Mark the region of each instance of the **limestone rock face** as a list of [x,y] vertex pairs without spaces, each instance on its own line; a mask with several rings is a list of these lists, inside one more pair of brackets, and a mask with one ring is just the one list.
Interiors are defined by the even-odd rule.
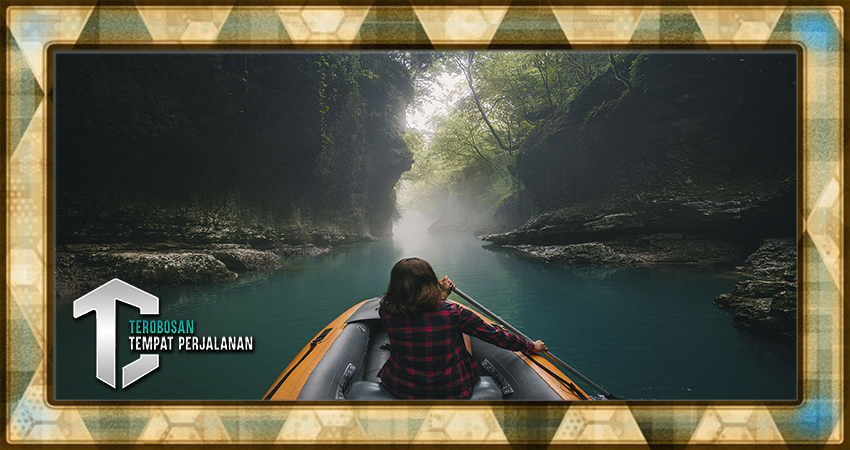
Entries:
[[161,287],[235,279],[237,274],[229,270],[223,262],[206,253],[192,252],[115,251],[115,249],[90,248],[86,251],[66,252],[58,252],[56,270],[56,294],[61,299],[72,300],[88,292],[113,278],[118,278],[144,290],[148,290]]
[[[617,63],[620,74],[628,74],[632,88],[616,80],[610,68],[578,93],[573,101],[545,118],[530,134],[517,157],[515,171],[532,206],[529,219],[509,232],[485,235],[483,239],[550,262],[589,267],[677,264],[737,268],[750,278],[716,300],[717,304],[732,313],[734,326],[790,342],[796,338],[796,217],[797,211],[796,56],[792,54],[697,53],[685,54],[649,52],[625,55]],[[512,217],[523,216],[516,209]]]
[[154,291],[158,288],[232,280],[245,273],[263,271],[272,271],[281,267],[281,261],[291,257],[314,256],[329,252],[331,248],[312,245],[285,245],[273,250],[260,250],[244,247],[238,244],[214,244],[186,248],[184,244],[79,244],[63,246],[57,252],[55,268],[55,291],[57,299],[64,301],[74,300],[114,278],[118,278],[144,290]]
[[280,266],[277,261],[279,257],[271,251],[263,251],[251,249],[238,248],[232,249],[224,249],[212,252],[212,256],[223,263],[229,270],[238,273],[257,270],[266,270],[279,268]]
[[796,60],[794,55],[644,53],[629,55],[618,63],[621,73],[630,73],[633,90],[614,80],[610,70],[597,78],[577,95],[575,100],[549,117],[526,141],[517,160],[516,171],[540,211],[549,211],[572,206],[590,198],[598,198],[598,210],[603,211],[606,203],[630,201],[646,205],[669,203],[687,205],[689,210],[722,219],[753,213],[749,199],[764,201],[779,189],[778,183],[796,174]]
[[789,343],[795,343],[797,339],[797,293],[796,246],[792,239],[767,239],[754,253],[747,258],[745,265],[738,270],[748,275],[749,279],[736,284],[730,293],[719,295],[713,303],[732,314],[731,324],[739,329],[764,335],[777,340]]
[[413,98],[413,87],[407,68],[384,53],[319,53],[259,54],[258,53],[65,54],[57,57],[55,97],[56,115],[56,294],[71,298],[116,277],[151,287],[230,279],[240,272],[276,269],[280,257],[319,254],[334,244],[363,241],[390,236],[395,208],[395,184],[412,163],[412,153],[402,139],[405,109]]
[[405,106],[413,99],[413,88],[407,68],[383,54],[242,54],[228,53],[132,54],[65,54],[57,60],[56,145],[57,230],[59,244],[102,241],[163,242],[166,238],[200,244],[250,241],[259,248],[271,249],[277,241],[298,245],[314,240],[362,240],[389,235],[395,206],[394,187],[401,174],[412,165],[412,154],[403,140]]
[[570,104],[555,112],[531,133],[517,158],[516,170],[535,209],[530,219],[511,232],[484,237],[498,244],[560,245],[628,239],[638,240],[643,236],[674,233],[715,240],[744,242],[750,252],[766,237],[794,236],[796,224],[796,64],[794,55],[644,53],[628,55],[617,63],[621,73],[629,73],[633,87],[630,91],[614,79],[610,70],[593,80]]

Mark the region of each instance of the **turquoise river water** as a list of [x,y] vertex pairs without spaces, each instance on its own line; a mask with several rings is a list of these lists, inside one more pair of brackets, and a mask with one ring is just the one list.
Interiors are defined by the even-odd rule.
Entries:
[[379,295],[385,290],[391,266],[402,257],[418,256],[429,261],[439,276],[449,275],[457,286],[532,338],[544,340],[554,354],[614,394],[627,399],[658,400],[794,400],[797,394],[797,349],[741,333],[729,324],[730,316],[710,302],[720,293],[729,292],[737,278],[721,272],[686,267],[612,270],[567,268],[519,256],[512,252],[492,248],[468,234],[431,236],[418,227],[398,229],[392,240],[341,247],[325,255],[284,261],[284,268],[275,272],[240,276],[236,281],[153,291],[160,301],[160,316],[140,316],[135,308],[119,303],[117,326],[117,379],[121,378],[121,367],[137,359],[139,352],[129,350],[130,319],[193,320],[195,336],[253,336],[253,351],[177,351],[176,338],[171,351],[160,351],[160,367],[126,388],[113,389],[95,378],[95,318],[93,313],[74,320],[71,303],[56,305],[55,312],[55,392],[57,400],[258,400],[297,352],[330,321],[359,301]]

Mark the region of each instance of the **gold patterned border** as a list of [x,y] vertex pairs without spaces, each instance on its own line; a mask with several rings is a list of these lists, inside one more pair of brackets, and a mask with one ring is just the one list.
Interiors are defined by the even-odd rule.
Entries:
[[[174,6],[100,2],[87,6],[45,2],[33,5],[5,0],[5,230],[6,294],[5,439],[7,444],[165,443],[446,444],[630,444],[643,447],[649,444],[841,444],[845,441],[844,330],[844,98],[845,12],[840,6],[511,6],[507,5],[457,6],[338,6],[302,5]],[[48,272],[47,185],[48,170],[45,104],[47,47],[52,44],[118,44],[254,44],[286,46],[432,46],[436,48],[512,44],[651,46],[661,45],[766,47],[789,44],[802,46],[803,102],[801,187],[802,295],[802,403],[795,406],[769,404],[632,404],[619,402],[528,405],[310,406],[56,406],[48,403],[45,382],[48,349],[46,308]]]

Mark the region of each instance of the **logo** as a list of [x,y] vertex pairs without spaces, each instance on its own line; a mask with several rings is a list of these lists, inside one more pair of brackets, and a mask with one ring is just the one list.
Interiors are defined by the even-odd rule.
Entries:
[[[73,308],[74,318],[78,318],[91,312],[95,312],[96,318],[96,377],[111,387],[115,390],[116,364],[116,338],[117,302],[122,302],[139,309],[141,315],[159,315],[159,298],[118,279],[114,279],[74,301]],[[159,354],[142,354],[138,359],[122,368],[123,389],[159,367]]]

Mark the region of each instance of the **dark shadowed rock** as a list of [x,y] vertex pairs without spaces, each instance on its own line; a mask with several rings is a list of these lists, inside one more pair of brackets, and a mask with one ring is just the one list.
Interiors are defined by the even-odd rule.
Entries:
[[[778,278],[782,278],[790,274],[796,275],[796,254],[797,256],[796,246],[797,242],[792,239],[781,239],[771,238],[765,240],[758,250],[749,256],[745,261],[741,271],[757,277]],[[795,278],[789,281],[797,281]]]
[[796,342],[797,304],[796,281],[797,143],[796,135],[797,61],[793,54],[677,54],[649,53],[624,55],[617,63],[620,73],[628,74],[633,87],[627,90],[623,83],[609,83],[613,76],[609,69],[586,86],[571,103],[555,111],[531,132],[516,159],[516,172],[535,207],[529,220],[509,232],[487,235],[483,239],[547,261],[578,267],[609,267],[657,264],[681,264],[735,267],[750,279],[736,285],[732,292],[718,296],[714,303],[733,314],[731,322],[737,328],[787,342]]
[[78,244],[61,247],[56,254],[55,281],[55,293],[60,300],[73,300],[114,278],[118,278],[145,290],[165,287],[236,279],[238,273],[269,271],[280,268],[279,259],[300,256],[315,256],[331,251],[331,247],[317,247],[313,245],[283,245],[273,250],[259,250],[241,247],[237,244],[216,244],[186,249],[185,244],[163,243],[145,245],[125,244]]
[[72,252],[67,251],[57,252],[55,285],[57,297],[63,300],[76,298],[114,278],[118,278],[144,290],[152,290],[157,288],[234,279],[237,275],[226,267],[224,263],[207,253],[193,252],[161,252],[145,250],[129,251],[117,251],[113,248],[100,248],[92,246]]
[[732,314],[731,324],[744,331],[752,332],[784,342],[795,343],[797,339],[797,315],[796,242],[792,239],[766,239],[756,252],[749,256],[741,270],[748,274],[751,278],[736,284],[730,293],[721,294],[714,300],[714,304]]
[[648,52],[623,56],[617,63],[620,73],[628,74],[633,88],[613,82],[610,68],[580,91],[572,102],[555,111],[532,130],[517,157],[515,171],[534,207],[530,218],[510,232],[486,235],[483,239],[546,261],[582,268],[675,264],[737,268],[751,279],[714,301],[732,314],[735,327],[788,342],[796,339],[796,214],[797,210],[796,57],[792,54],[680,54]]
[[278,257],[274,252],[240,248],[217,250],[211,253],[213,257],[224,263],[228,270],[239,273],[250,271],[265,270],[275,269],[281,267],[277,261]]
[[67,298],[115,277],[157,286],[213,281],[235,277],[235,272],[276,268],[276,256],[321,254],[328,246],[390,236],[395,208],[395,184],[412,163],[412,153],[403,140],[405,108],[413,100],[413,84],[405,66],[384,53],[326,53],[179,53],[83,53],[58,57],[56,68],[56,192],[57,294]]
[[282,257],[316,256],[329,252],[333,249],[330,247],[322,247],[311,245],[303,245],[301,246],[283,246],[275,250],[276,253]]
[[572,265],[611,266],[634,266],[668,264],[678,264],[702,266],[730,265],[741,260],[746,253],[742,246],[728,242],[690,237],[674,234],[661,234],[659,235],[642,236],[632,240],[623,239],[600,242],[587,242],[575,244],[538,246],[534,245],[504,245],[503,247],[516,249],[526,254],[551,262]]
[[96,259],[102,258],[104,266],[111,267],[117,277],[132,284],[137,284],[141,286],[166,286],[231,279],[236,277],[223,263],[211,255],[202,253],[167,253],[153,254],[130,252],[124,253],[112,253],[104,255],[95,255]]
[[[793,210],[796,162],[796,57],[792,54],[648,53],[624,55],[618,64],[621,73],[629,74],[633,88],[629,91],[622,83],[608,83],[614,76],[610,69],[586,86],[573,101],[552,114],[528,136],[516,160],[516,172],[536,206],[535,216],[563,209],[562,216],[578,215],[580,223],[589,224],[597,217],[621,213],[640,214],[644,226],[688,224],[696,219],[722,227],[761,219],[763,228],[779,229],[796,223],[783,214],[786,204]],[[790,195],[777,195],[781,182],[791,179]],[[779,202],[763,203],[775,196]]]

